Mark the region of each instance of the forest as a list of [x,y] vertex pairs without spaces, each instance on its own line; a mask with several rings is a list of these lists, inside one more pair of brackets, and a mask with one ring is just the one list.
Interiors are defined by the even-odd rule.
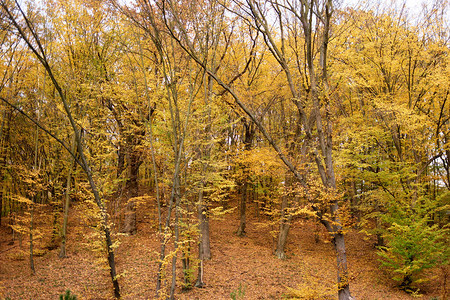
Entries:
[[369,1],[347,6],[345,1],[325,0],[0,0],[0,299],[416,299],[444,300],[450,298],[450,246],[450,35],[449,0],[428,1],[413,12],[401,1]]

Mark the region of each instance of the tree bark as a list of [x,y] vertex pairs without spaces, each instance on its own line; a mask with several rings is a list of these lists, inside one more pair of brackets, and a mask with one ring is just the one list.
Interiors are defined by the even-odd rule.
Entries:
[[203,189],[200,193],[199,198],[201,197],[201,201],[198,206],[198,215],[199,225],[200,239],[199,248],[200,246],[199,258],[202,260],[207,260],[211,259],[210,240],[209,221],[208,210],[207,206],[203,203]]
[[4,173],[6,166],[6,159],[7,151],[6,144],[9,140],[10,128],[10,123],[11,113],[5,109],[3,115],[1,127],[0,132],[0,226],[1,226],[3,210],[3,200],[4,178]]
[[285,246],[286,244],[289,231],[292,218],[292,216],[287,210],[289,207],[287,196],[285,195],[283,198],[282,202],[281,213],[280,228],[278,236],[277,245],[276,249],[275,254],[279,259],[285,259],[286,257],[285,250]]
[[124,227],[121,232],[131,235],[133,235],[137,232],[136,221],[136,204],[135,199],[138,195],[138,175],[140,163],[138,162],[135,154],[130,152],[130,167],[129,165],[130,172],[130,176],[126,182],[125,189],[125,195],[127,195],[127,201],[125,215]]
[[[243,175],[241,190],[240,213],[240,222],[239,227],[237,231],[237,235],[242,237],[245,233],[246,223],[246,206],[248,198],[248,183],[250,179],[249,173],[246,166],[240,166],[244,168]],[[248,123],[245,118],[243,118],[244,132],[244,151],[250,151],[252,147],[252,144],[256,129],[252,123]]]
[[346,300],[353,299],[350,293],[348,273],[347,269],[346,246],[345,248],[344,233],[339,232],[334,235],[333,242],[334,247],[335,247],[337,262],[338,274],[337,272],[338,290],[338,296],[339,300]]
[[127,195],[127,202],[125,214],[124,228],[123,228],[122,232],[127,234],[132,235],[136,234],[137,230],[136,217],[136,202],[134,198],[138,197],[139,193],[138,181],[139,169],[142,163],[141,152],[136,148],[140,145],[145,134],[145,130],[139,130],[130,135],[127,138],[127,144],[128,162],[129,176],[126,182],[125,189],[125,195]]
[[[247,178],[244,178],[241,188],[241,197],[239,214],[240,218],[240,222],[239,227],[237,231],[237,236],[241,236],[245,235],[246,219],[246,210],[247,190],[248,186],[247,182]],[[246,176],[248,175],[243,175]]]
[[31,274],[33,275],[35,274],[35,270],[33,252],[33,212],[34,207],[33,209],[34,200],[32,206],[31,204],[30,215],[30,225],[29,240],[30,246],[29,244],[30,254],[29,252],[30,264]]

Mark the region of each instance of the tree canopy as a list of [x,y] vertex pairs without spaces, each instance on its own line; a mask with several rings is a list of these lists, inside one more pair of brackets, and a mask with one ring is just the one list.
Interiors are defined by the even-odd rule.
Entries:
[[[450,167],[450,63],[448,1],[433,1],[414,19],[405,7],[382,2],[372,6],[345,6],[334,0],[199,0],[191,1],[157,0],[115,1],[58,0],[34,1],[0,0],[0,119],[0,225],[9,228],[13,238],[20,236],[20,252],[26,253],[33,274],[39,242],[44,239],[48,249],[60,248],[59,257],[65,257],[71,229],[70,213],[76,208],[91,240],[89,250],[98,256],[99,266],[108,269],[114,297],[121,298],[120,278],[128,272],[117,252],[124,236],[154,235],[158,242],[155,259],[154,292],[150,297],[175,299],[179,289],[204,288],[207,262],[216,258],[210,243],[211,220],[236,215],[236,235],[247,240],[249,214],[255,210],[260,226],[271,229],[274,256],[283,259],[289,258],[289,232],[299,219],[322,225],[335,253],[337,278],[332,292],[340,299],[353,299],[347,252],[346,235],[355,231],[375,240],[373,252],[379,256],[379,266],[407,293],[416,293],[430,276],[426,271],[440,269],[448,276],[449,253]],[[152,232],[140,232],[140,224],[151,218]],[[238,300],[242,287],[231,296]],[[442,298],[448,296],[444,283]]]

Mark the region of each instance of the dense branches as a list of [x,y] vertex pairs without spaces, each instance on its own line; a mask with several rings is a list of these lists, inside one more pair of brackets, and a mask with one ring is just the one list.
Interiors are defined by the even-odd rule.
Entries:
[[8,224],[17,234],[28,234],[31,258],[39,231],[32,213],[52,214],[52,243],[62,242],[61,258],[65,256],[65,245],[70,242],[70,202],[82,211],[85,224],[102,234],[101,242],[92,242],[92,248],[106,255],[115,297],[120,297],[114,249],[120,246],[112,240],[139,238],[141,224],[150,214],[159,244],[158,254],[150,255],[158,268],[152,279],[157,297],[175,299],[181,273],[182,289],[205,286],[208,261],[216,256],[210,245],[210,219],[235,211],[237,235],[244,240],[253,228],[248,214],[255,210],[261,224],[274,228],[273,252],[280,259],[290,257],[286,248],[290,227],[303,217],[324,225],[336,253],[338,299],[350,299],[351,278],[347,264],[345,233],[357,229],[376,237],[384,268],[395,271],[401,287],[408,290],[421,283],[422,270],[448,264],[449,253],[443,246],[448,239],[448,203],[450,186],[449,39],[442,8],[428,11],[414,25],[405,12],[388,6],[374,10],[338,7],[333,0],[208,1],[139,0],[134,3],[119,1],[51,1],[23,8],[18,1],[0,0],[1,11],[0,84],[0,208],[0,225]]

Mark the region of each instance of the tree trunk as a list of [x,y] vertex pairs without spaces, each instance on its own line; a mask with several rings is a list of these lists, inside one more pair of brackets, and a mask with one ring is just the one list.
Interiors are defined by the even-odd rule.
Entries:
[[[242,195],[240,205],[240,224],[237,233],[238,236],[242,236],[245,234],[246,220],[246,207],[248,196],[248,183],[250,179],[249,176],[247,169],[246,171],[247,166],[242,166],[244,169],[243,180],[241,194]],[[244,129],[244,151],[251,151],[252,144],[256,129],[253,123],[249,122],[248,123],[244,117],[243,121]]]
[[122,232],[127,234],[132,235],[136,234],[137,230],[136,223],[136,205],[135,200],[132,198],[137,196],[131,196],[131,194],[127,202],[125,216],[124,229],[123,227]]
[[197,280],[195,286],[195,287],[199,288],[203,288],[205,284],[204,284],[203,280],[204,266],[203,267],[204,263],[203,260],[200,260],[198,266],[198,271]]
[[125,186],[125,196],[126,194],[128,199],[126,207],[124,227],[121,232],[131,235],[135,235],[137,231],[136,220],[136,202],[134,198],[138,197],[138,180],[139,168],[142,163],[140,155],[133,146],[129,153],[129,166],[130,174]]
[[202,261],[204,259],[208,260],[211,259],[210,240],[209,222],[208,209],[206,205],[204,205],[203,198],[203,191],[201,191],[199,196],[202,200],[198,206],[199,232],[200,232],[200,241],[199,245],[200,247],[199,257]]
[[275,253],[276,257],[280,259],[284,259],[286,258],[285,251],[285,247],[289,231],[292,218],[291,214],[287,211],[289,204],[288,206],[288,201],[287,196],[283,196],[281,211],[280,229],[277,242],[277,247]]
[[32,275],[36,274],[35,273],[35,270],[33,252],[33,205],[31,205],[30,214],[30,230],[29,234],[30,252],[30,267]]
[[[2,168],[0,165],[0,228],[1,226],[3,211],[3,179]],[[1,166],[1,161],[0,164]],[[1,153],[0,155],[1,157]]]
[[[122,222],[121,215],[121,200],[123,196],[124,188],[124,184],[122,180],[123,178],[123,173],[125,169],[125,148],[121,141],[121,137],[119,137],[119,144],[117,152],[117,161],[116,178],[118,181],[117,189],[114,194],[114,199],[111,203],[111,215],[113,219],[113,223],[118,227],[117,231],[121,231]],[[122,130],[119,124],[119,135],[122,135]]]
[[279,259],[286,259],[285,251],[284,250],[286,243],[290,226],[290,222],[292,218],[293,217],[289,217],[280,223],[280,231],[278,236],[277,247],[275,254]]
[[245,178],[241,188],[241,192],[240,211],[240,224],[237,233],[238,236],[242,236],[245,234],[246,220],[246,209],[247,189],[247,178]]
[[175,300],[176,277],[176,269],[177,255],[178,247],[180,239],[180,207],[179,209],[181,199],[180,194],[180,179],[179,172],[177,172],[178,176],[175,177],[174,186],[174,192],[171,197],[174,197],[175,207],[175,220],[174,229],[175,233],[174,246],[174,250],[175,254],[172,258],[172,279],[169,298],[171,300]]
[[199,226],[199,231],[200,235],[199,240],[199,260],[197,280],[195,286],[201,288],[204,286],[203,278],[204,268],[203,270],[204,264],[204,260],[208,260],[211,259],[210,240],[209,221],[208,210],[206,205],[204,205],[203,196],[204,191],[203,190],[203,184],[201,184],[201,188],[199,194],[198,214]]
[[207,260],[211,259],[210,240],[209,222],[208,211],[206,206],[203,206],[199,208],[200,227],[200,232],[201,236],[200,241],[201,257],[199,257],[203,260]]
[[347,265],[346,251],[344,237],[343,233],[338,232],[334,235],[333,242],[336,251],[338,274],[337,272],[338,288],[338,294],[339,300],[348,300],[352,299],[350,292]]
[[188,290],[192,288],[191,282],[190,265],[191,260],[190,259],[190,242],[188,242],[188,246],[186,251],[185,252],[183,251],[182,263],[183,271],[183,279],[184,281],[183,290]]
[[6,148],[5,146],[6,142],[9,138],[9,118],[7,118],[7,114],[6,109],[3,113],[2,122],[0,129],[0,227],[1,225],[3,210],[3,193],[4,169],[6,165]]

